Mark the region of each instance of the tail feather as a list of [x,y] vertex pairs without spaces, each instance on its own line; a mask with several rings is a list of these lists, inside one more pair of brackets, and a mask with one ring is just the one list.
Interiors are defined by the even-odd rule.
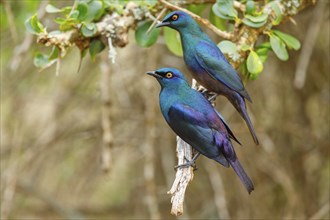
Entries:
[[247,125],[255,143],[255,144],[259,145],[259,142],[255,131],[249,116],[247,111],[246,104],[244,98],[237,93],[235,95],[228,97],[229,101],[233,104],[236,109],[245,121]]
[[236,173],[247,190],[249,194],[254,190],[254,185],[252,181],[245,171],[244,170],[242,166],[238,160],[237,158],[235,161],[233,161],[229,160],[229,162],[232,167]]
[[243,111],[241,112],[240,112],[247,125],[252,136],[255,143],[255,144],[259,145],[259,141],[258,139],[255,131],[249,116],[246,110],[246,108],[241,110]]

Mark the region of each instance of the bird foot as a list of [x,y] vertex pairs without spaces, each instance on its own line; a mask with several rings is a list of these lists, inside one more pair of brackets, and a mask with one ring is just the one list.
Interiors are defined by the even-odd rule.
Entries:
[[197,153],[191,160],[187,159],[184,155],[184,159],[188,162],[186,163],[185,163],[175,166],[174,169],[177,170],[179,168],[185,168],[190,167],[190,166],[194,168],[193,171],[194,169],[194,171],[198,169],[196,164],[195,163],[196,159],[199,157],[200,153]]

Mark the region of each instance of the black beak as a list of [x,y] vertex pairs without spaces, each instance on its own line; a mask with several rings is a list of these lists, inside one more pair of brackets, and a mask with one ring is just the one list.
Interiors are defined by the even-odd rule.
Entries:
[[155,71],[148,71],[150,72],[146,72],[146,74],[153,76],[157,78],[161,78],[163,77],[156,73],[158,72]]
[[168,21],[164,21],[160,23],[159,23],[155,26],[156,28],[164,26],[169,26],[171,23]]

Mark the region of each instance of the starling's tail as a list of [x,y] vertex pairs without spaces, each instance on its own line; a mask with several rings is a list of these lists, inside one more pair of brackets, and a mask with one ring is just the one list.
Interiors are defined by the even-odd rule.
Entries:
[[243,183],[249,194],[254,190],[254,186],[252,181],[245,171],[244,170],[237,158],[236,159],[234,162],[230,160],[229,161],[230,164],[240,179],[242,183]]
[[245,121],[253,138],[254,141],[258,146],[259,142],[257,136],[251,121],[246,108],[246,104],[244,98],[240,94],[236,93],[234,94],[230,94],[232,95],[228,97],[229,101],[233,104],[236,109],[240,114]]
[[247,110],[244,102],[244,107],[242,107],[240,113],[243,118],[245,121],[247,125],[252,136],[255,143],[255,144],[259,145],[259,141],[258,139],[255,131],[249,116],[247,112]]

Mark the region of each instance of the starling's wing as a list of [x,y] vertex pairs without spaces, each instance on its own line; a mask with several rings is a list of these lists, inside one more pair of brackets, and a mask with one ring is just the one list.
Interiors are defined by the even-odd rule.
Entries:
[[215,110],[215,111],[218,115],[225,126],[229,135],[231,139],[235,140],[237,143],[241,145],[241,144],[232,131],[227,123],[223,117],[219,112]]
[[220,122],[219,118],[211,120],[212,114],[205,114],[187,105],[181,104],[174,104],[169,110],[169,117],[170,121],[169,123],[172,128],[182,139],[193,147],[198,151],[204,155],[212,159],[216,157],[220,158],[219,162],[223,165],[227,167],[229,166],[228,162],[224,156],[223,156],[217,143],[214,135],[215,131],[221,129],[221,127],[217,126],[217,121]]
[[199,65],[214,79],[224,84],[231,89],[234,90],[250,101],[251,99],[244,87],[244,86],[239,76],[236,71],[227,60],[220,50],[217,46],[206,41],[200,41],[196,47],[195,57]]

